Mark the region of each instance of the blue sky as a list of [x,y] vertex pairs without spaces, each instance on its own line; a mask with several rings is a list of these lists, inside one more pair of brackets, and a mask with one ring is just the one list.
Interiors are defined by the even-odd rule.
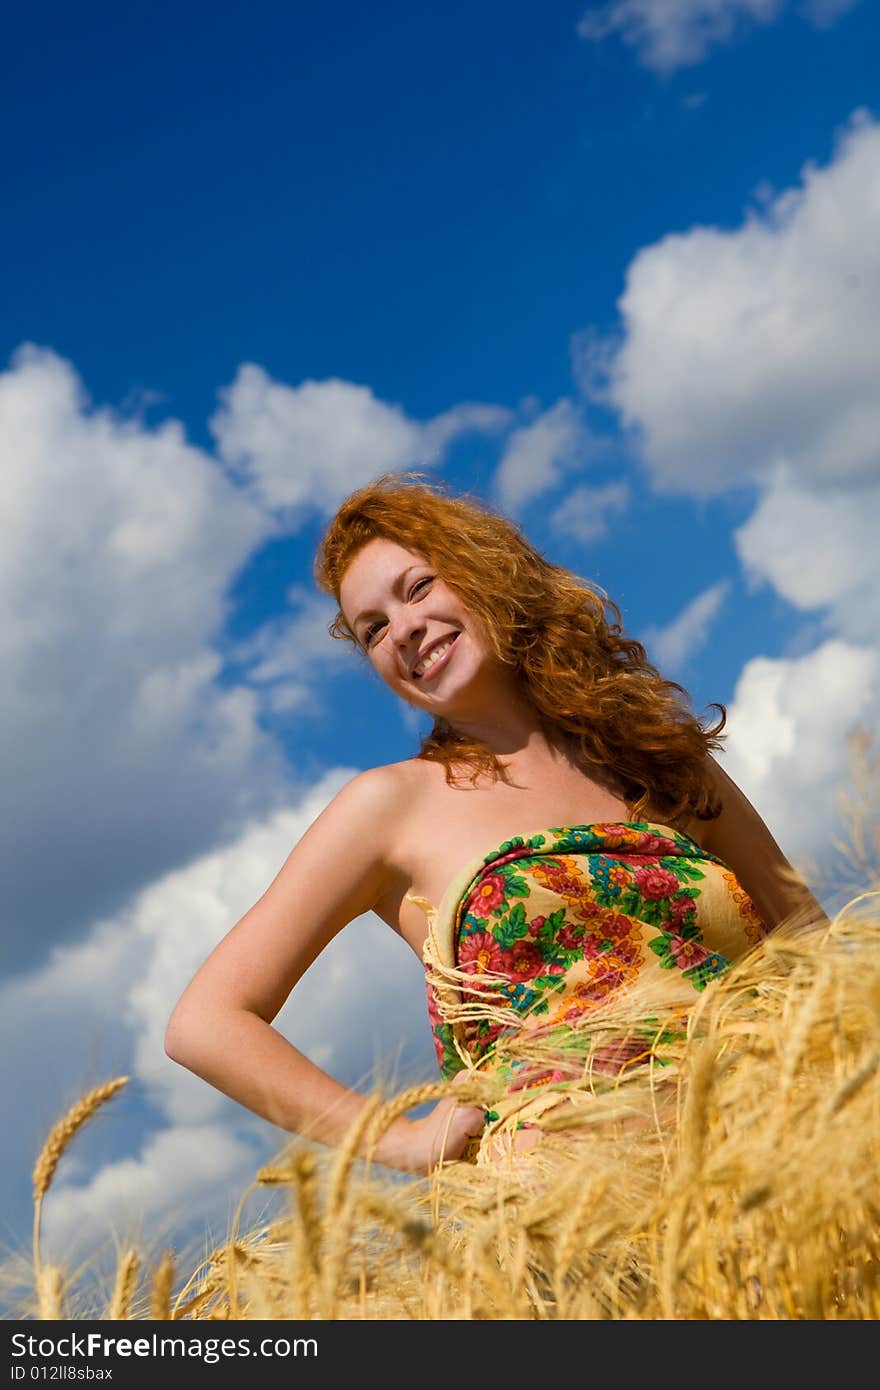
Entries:
[[[2,959],[10,1131],[1,1153],[7,1249],[27,1245],[30,1168],[47,1126],[81,1090],[113,1073],[131,1074],[128,1090],[67,1158],[45,1218],[61,1253],[134,1222],[150,1236],[185,1207],[195,1222],[218,1221],[281,1136],[177,1069],[161,1052],[162,1022],[193,968],[265,888],[306,824],[355,770],[412,753],[419,730],[325,630],[333,610],[311,586],[311,557],[328,516],[347,491],[386,468],[421,467],[486,498],[516,519],[547,556],[602,584],[663,671],[689,687],[697,710],[718,699],[731,711],[727,764],[794,860],[821,868],[854,726],[874,727],[880,703],[880,450],[880,29],[876,0],[610,0],[606,5],[445,5],[440,16],[410,5],[361,6],[33,5],[8,16],[0,70],[6,213],[0,233],[0,445],[8,543],[3,563],[7,926]],[[342,1081],[363,1085],[371,1062],[433,1075],[418,962],[374,920],[360,920],[331,945],[278,1024]],[[357,986],[366,969],[379,981],[365,1001]],[[197,1165],[214,1163],[210,1196]]]

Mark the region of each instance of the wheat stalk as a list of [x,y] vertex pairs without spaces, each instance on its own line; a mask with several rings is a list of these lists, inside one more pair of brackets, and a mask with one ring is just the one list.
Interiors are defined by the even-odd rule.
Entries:
[[170,1251],[165,1251],[153,1276],[150,1295],[150,1319],[155,1320],[170,1320],[173,1316],[171,1309],[171,1297],[174,1273],[174,1257]]
[[127,1320],[137,1277],[138,1263],[136,1252],[128,1249],[118,1262],[113,1292],[106,1317],[111,1320]]
[[63,1291],[62,1276],[62,1270],[56,1265],[46,1265],[40,1270],[37,1282],[38,1308],[38,1319],[43,1320],[58,1320],[62,1318],[62,1295]]
[[40,1256],[40,1231],[43,1199],[51,1183],[63,1151],[74,1136],[105,1102],[112,1098],[128,1081],[128,1076],[121,1076],[104,1083],[90,1091],[73,1104],[51,1130],[37,1159],[32,1175],[34,1199],[33,1257],[35,1276],[39,1280],[41,1263]]

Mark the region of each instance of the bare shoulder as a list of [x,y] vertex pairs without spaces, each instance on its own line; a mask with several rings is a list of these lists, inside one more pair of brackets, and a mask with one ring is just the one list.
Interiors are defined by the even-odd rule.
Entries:
[[358,773],[340,789],[334,800],[354,814],[389,816],[392,821],[412,808],[413,801],[428,794],[430,785],[435,779],[431,774],[437,770],[426,761],[413,758],[403,761],[375,766]]
[[401,770],[403,765],[397,763],[374,766],[356,774],[340,788],[330,805],[337,804],[352,813],[373,814],[394,810],[406,783],[405,776]]
[[400,869],[398,850],[414,821],[429,804],[433,788],[444,778],[442,769],[423,760],[411,759],[373,767],[356,774],[337,793],[312,826],[318,835],[334,834],[341,831],[347,840],[362,833],[369,833],[375,857],[394,874]]

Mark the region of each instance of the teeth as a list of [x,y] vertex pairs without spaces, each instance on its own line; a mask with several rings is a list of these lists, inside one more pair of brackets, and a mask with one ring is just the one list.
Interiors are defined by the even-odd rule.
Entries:
[[424,660],[418,663],[414,670],[415,676],[421,676],[439,660],[452,644],[454,637],[449,638],[431,651]]

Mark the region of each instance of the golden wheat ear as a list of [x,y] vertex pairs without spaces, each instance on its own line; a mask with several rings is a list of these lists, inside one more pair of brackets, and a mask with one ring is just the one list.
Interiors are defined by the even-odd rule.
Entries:
[[40,1253],[40,1228],[43,1199],[50,1186],[62,1154],[74,1136],[102,1105],[112,1098],[130,1079],[126,1076],[121,1076],[104,1083],[88,1092],[72,1105],[64,1115],[52,1128],[36,1161],[33,1172],[34,1211],[33,1256],[35,1277],[39,1283],[41,1266]]

